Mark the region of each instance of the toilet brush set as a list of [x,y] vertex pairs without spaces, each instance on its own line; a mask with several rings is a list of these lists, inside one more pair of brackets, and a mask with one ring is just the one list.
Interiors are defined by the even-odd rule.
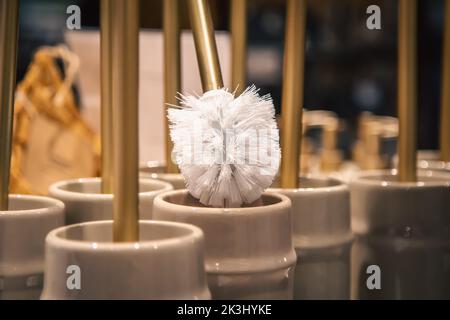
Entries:
[[[450,272],[444,261],[450,247],[450,173],[416,168],[417,113],[416,0],[399,0],[398,23],[398,113],[399,119],[398,170],[362,172],[348,184],[330,176],[300,175],[306,40],[307,0],[287,0],[280,133],[277,125],[275,108],[270,95],[261,95],[257,87],[246,83],[247,0],[230,1],[231,16],[232,83],[230,89],[224,86],[208,0],[187,0],[187,4],[203,92],[199,95],[183,92],[181,80],[181,0],[164,0],[163,5],[164,66],[165,164],[139,169],[138,130],[139,51],[139,0],[100,0],[101,177],[59,181],[50,186],[47,196],[8,195],[10,167],[19,7],[18,0],[0,0],[0,299],[317,299],[450,297],[443,282]],[[386,284],[381,292],[374,293],[364,287],[366,280],[360,277],[369,264],[379,265],[393,284]],[[449,163],[450,97],[445,91],[442,98],[441,161]],[[450,53],[450,3],[446,7],[445,53]],[[425,271],[424,279],[407,286],[415,273]],[[450,78],[444,71],[443,86],[448,87]],[[449,70],[450,58],[445,57],[444,70]],[[433,290],[425,290],[426,282],[432,282]],[[79,278],[72,281],[70,275],[78,273]],[[397,287],[393,286],[396,281],[404,281]]]

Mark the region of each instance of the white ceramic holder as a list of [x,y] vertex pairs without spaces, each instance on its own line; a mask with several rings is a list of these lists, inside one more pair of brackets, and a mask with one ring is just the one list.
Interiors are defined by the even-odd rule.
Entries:
[[[49,195],[64,202],[66,209],[66,224],[73,224],[91,221],[108,220],[112,220],[112,210],[113,194],[101,194],[101,178],[84,178],[80,179],[61,181],[50,186],[49,191]],[[169,183],[157,180],[141,178],[139,182],[140,186],[139,199],[139,205],[140,219],[152,219],[153,205],[153,200],[157,194],[174,189]]]
[[46,236],[51,230],[64,225],[64,204],[60,201],[46,197],[23,195],[9,195],[9,211],[0,211],[0,299],[38,299],[41,293],[43,283],[44,261],[44,246]]
[[272,188],[267,191],[276,192],[289,197],[292,202],[293,230],[293,242],[299,258],[295,270],[295,288],[294,295],[295,299],[348,299],[350,295],[350,250],[353,237],[350,227],[350,197],[348,188],[346,184],[336,179],[316,176],[318,177],[301,177],[298,184],[302,187],[292,189]]
[[205,234],[205,261],[209,286],[213,299],[291,299],[293,291],[293,272],[296,261],[296,255],[292,244],[291,233],[291,202],[286,196],[265,192],[259,202],[239,208],[212,208],[203,206],[185,190],[176,190],[156,196],[154,204],[154,219],[174,221],[190,223],[201,228]]
[[140,242],[112,242],[112,221],[95,221],[63,227],[52,231],[47,237],[46,242],[45,273],[44,288],[41,298],[46,299],[147,299],[210,299],[204,267],[204,236],[200,229],[191,225],[172,222],[140,221]]
[[157,161],[148,161],[140,166],[139,173],[140,177],[145,178],[149,178],[163,181],[167,182],[171,184],[175,190],[180,189],[184,189],[186,186],[184,177],[179,173],[165,173],[165,164]]
[[[351,197],[352,229],[359,236],[352,249],[352,298],[373,299],[429,299],[450,298],[450,266],[448,262],[450,251],[450,175],[442,172],[430,171],[419,171],[417,182],[399,182],[396,170],[363,173],[351,183]],[[367,268],[372,265],[379,267],[381,280],[381,290],[371,290],[367,286],[368,273]]]

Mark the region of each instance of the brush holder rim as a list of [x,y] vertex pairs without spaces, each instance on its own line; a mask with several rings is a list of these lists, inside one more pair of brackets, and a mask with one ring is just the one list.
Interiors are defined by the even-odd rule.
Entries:
[[26,209],[28,208],[20,209],[9,209],[5,211],[0,211],[0,217],[4,217],[9,216],[14,217],[20,215],[32,215],[30,214],[42,215],[44,214],[43,210],[51,210],[51,212],[45,212],[48,213],[52,213],[53,211],[58,210],[64,210],[65,207],[63,202],[57,199],[51,197],[35,195],[9,194],[9,207],[13,206],[12,202],[13,203],[19,201],[31,201],[35,203],[42,203],[42,205],[34,205],[32,209]]
[[261,205],[251,206],[251,204],[244,207],[216,208],[218,207],[207,207],[201,204],[197,206],[185,205],[171,202],[166,199],[169,197],[176,196],[180,194],[184,197],[191,197],[195,201],[199,201],[190,195],[187,189],[175,190],[162,193],[155,198],[155,203],[167,203],[174,207],[179,209],[188,208],[193,208],[189,210],[196,213],[208,215],[233,214],[231,215],[247,214],[245,212],[256,208],[261,209],[257,212],[252,214],[264,214],[270,212],[275,208],[290,208],[291,204],[289,198],[283,195],[272,192],[264,192],[261,196],[269,197],[274,198],[279,201],[266,205]]
[[[185,231],[185,234],[168,237],[163,239],[141,240],[133,242],[115,242],[111,239],[110,241],[94,240],[84,240],[70,239],[62,236],[62,232],[69,232],[75,229],[90,227],[98,225],[103,225],[107,224],[112,226],[113,220],[103,220],[101,221],[91,221],[65,226],[63,226],[51,231],[47,236],[46,241],[49,245],[64,245],[71,248],[83,250],[86,249],[91,250],[94,245],[97,252],[108,251],[113,247],[122,249],[139,250],[160,250],[167,246],[178,244],[183,244],[190,240],[198,240],[203,238],[203,233],[201,229],[193,225],[184,223],[165,221],[141,220],[139,222],[141,228],[142,225],[163,226]],[[139,247],[135,246],[139,243]]]
[[[297,193],[300,192],[317,193],[328,192],[326,191],[333,192],[349,190],[348,189],[347,183],[341,179],[337,177],[311,174],[312,175],[303,175],[299,177],[299,187],[295,188],[282,188],[278,186],[274,187],[271,187],[267,190],[274,190],[275,194],[279,190],[283,190],[287,192]],[[312,186],[304,186],[304,182],[314,185]]]
[[404,182],[391,179],[394,177],[398,177],[398,169],[392,169],[390,170],[376,170],[364,171],[360,173],[349,183],[350,185],[359,184],[384,187],[397,188],[402,189],[406,187],[415,188],[446,187],[450,187],[450,174],[445,172],[440,172],[432,170],[418,170],[417,181],[413,182]]
[[165,162],[155,161],[148,161],[140,165],[139,169],[139,173],[140,177],[153,179],[166,182],[171,184],[175,189],[185,189],[185,181],[184,176],[180,173],[165,173]]
[[[109,220],[113,219],[113,195],[99,193],[101,190],[101,178],[84,178],[80,179],[76,179],[61,181],[51,185],[49,192],[50,196],[62,200],[66,206],[66,224],[75,224],[90,221],[105,220]],[[153,201],[156,195],[169,190],[173,190],[173,186],[169,183],[157,180],[141,178],[139,181],[140,194],[139,192],[139,208],[140,218],[148,220],[152,218],[153,206]]]
[[[418,150],[417,155],[417,168],[420,170],[429,170],[445,172],[450,172],[450,161],[444,161],[440,159],[440,154],[439,150],[429,150]],[[398,166],[398,157],[396,154],[393,160],[394,167]]]
[[[166,166],[166,165],[165,161],[151,160],[147,161],[144,161],[139,164],[139,172],[142,173],[149,173],[154,172],[151,170],[164,170]],[[156,172],[161,172],[159,171],[153,171]]]
[[[82,178],[59,181],[53,184],[49,188],[49,195],[56,195],[61,198],[73,200],[76,200],[82,197],[87,201],[103,201],[110,202],[113,198],[113,194],[105,194],[101,193],[100,190],[101,178],[97,177],[91,178]],[[139,192],[139,197],[152,197],[162,192],[169,191],[173,189],[170,183],[159,180],[140,177],[139,182],[140,188],[145,187],[152,188],[149,190]],[[88,192],[67,190],[81,184],[93,185],[100,191],[98,192]]]

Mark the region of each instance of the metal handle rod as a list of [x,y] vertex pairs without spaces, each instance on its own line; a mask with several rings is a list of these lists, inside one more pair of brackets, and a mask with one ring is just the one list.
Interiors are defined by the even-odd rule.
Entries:
[[113,91],[112,98],[114,128],[113,132],[114,146],[113,213],[114,220],[113,233],[114,241],[123,242],[139,241],[138,184],[138,93],[139,79],[138,75],[139,67],[139,0],[112,0],[114,18],[113,43],[112,83]]
[[238,94],[242,93],[246,86],[246,62],[247,54],[246,50],[247,34],[247,0],[232,0],[231,3],[230,26],[231,32],[231,39],[232,55],[231,53],[232,64],[231,74],[232,80],[232,88]]
[[282,123],[281,142],[282,150],[280,183],[282,188],[297,188],[299,179],[300,154],[302,117],[303,98],[305,47],[306,9],[306,0],[288,0],[287,5],[287,15],[285,41],[284,63],[283,76],[282,101]]
[[180,36],[180,0],[165,0],[163,4],[163,18],[164,40],[164,84],[165,110],[164,117],[166,144],[165,143],[166,166],[166,173],[178,173],[179,171],[177,166],[172,160],[172,154],[173,144],[170,138],[169,127],[167,115],[167,104],[176,105],[178,101],[176,97],[179,92],[181,92],[181,59]]
[[188,3],[191,25],[193,33],[196,51],[203,91],[207,91],[224,87],[219,61],[212,20],[209,4],[207,0],[189,0]]
[[102,187],[102,193],[111,194],[113,187],[112,183],[113,179],[113,162],[114,158],[113,147],[113,137],[112,126],[113,124],[112,115],[112,39],[113,17],[111,0],[101,0],[101,14],[100,18],[101,40],[101,66],[100,64],[101,72],[101,165]]
[[416,38],[417,28],[417,0],[399,0],[398,27],[398,106],[399,128],[398,146],[399,170],[399,180],[405,182],[412,181],[416,181],[416,164],[417,142],[417,103],[416,99],[417,85],[417,42]]
[[443,45],[443,59],[442,82],[441,113],[440,120],[441,118],[440,129],[440,147],[441,159],[444,161],[450,162],[450,0],[446,0],[445,5],[445,21]]
[[16,65],[18,37],[18,24],[19,0],[0,0],[0,96],[0,210],[4,211],[8,210],[8,205],[9,183],[11,159],[13,122],[14,112],[14,92],[16,77]]

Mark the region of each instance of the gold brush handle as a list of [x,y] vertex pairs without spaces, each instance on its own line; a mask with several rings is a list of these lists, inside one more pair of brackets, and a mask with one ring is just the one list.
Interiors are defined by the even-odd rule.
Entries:
[[211,90],[223,88],[223,83],[216,44],[214,36],[214,32],[210,8],[207,0],[188,0],[188,4],[192,31],[193,33],[199,68],[203,91],[205,92]]
[[139,53],[139,0],[111,0],[114,18],[113,37],[112,86],[113,90],[112,97],[113,114],[114,168],[113,191],[114,196],[113,203],[113,213],[114,221],[113,232],[114,242],[133,242],[139,240],[138,183],[138,123]]
[[282,139],[281,144],[282,150],[280,183],[282,188],[294,188],[298,187],[299,173],[302,118],[304,71],[305,41],[306,17],[306,0],[288,0],[287,5],[287,13],[284,60],[282,97]]
[[4,211],[8,210],[8,197],[11,157],[13,120],[14,112],[14,93],[16,74],[16,65],[18,32],[18,0],[0,0],[0,95],[0,210]]
[[112,109],[112,39],[113,17],[111,0],[101,0],[101,14],[100,18],[101,32],[101,91],[101,165],[102,187],[102,193],[108,194],[112,193],[113,164],[114,154],[113,152]]
[[440,120],[441,118],[440,139],[440,145],[441,159],[444,161],[450,162],[450,0],[446,0],[445,5],[445,19],[444,42],[443,56],[442,89],[441,113]]
[[417,117],[417,103],[416,99],[417,85],[417,58],[416,54],[417,48],[416,36],[417,32],[417,0],[399,0],[398,27],[398,108],[399,126],[398,149],[398,154],[399,180],[405,182],[412,181],[416,181]]
[[171,153],[172,155],[173,144],[170,138],[169,125],[167,115],[167,105],[165,104],[177,105],[177,95],[181,90],[181,67],[180,30],[180,0],[164,0],[163,7],[164,48],[164,84],[165,108],[164,119],[166,143],[165,147],[166,161],[166,173],[178,173],[179,171],[177,165],[172,162]]
[[245,90],[246,84],[246,60],[247,54],[246,50],[247,34],[246,16],[247,14],[247,0],[231,0],[231,9],[230,20],[232,55],[231,54],[232,62],[231,76],[232,78],[232,90],[236,90],[237,95],[241,93]]

